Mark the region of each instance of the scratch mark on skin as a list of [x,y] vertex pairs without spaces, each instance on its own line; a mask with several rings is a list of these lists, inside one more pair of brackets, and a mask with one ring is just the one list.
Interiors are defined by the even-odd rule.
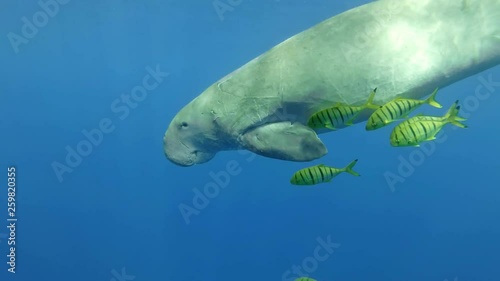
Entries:
[[262,118],[259,113],[260,108],[259,107],[257,103],[257,101],[255,98],[254,101],[256,108],[256,113],[258,117],[260,122],[262,122]]
[[281,98],[278,96],[264,96],[262,97],[243,97],[240,99],[245,100],[249,99],[256,100],[270,99],[274,99],[275,100]]
[[278,96],[280,99],[280,106],[283,107],[283,91],[282,87],[283,67],[284,62],[282,61],[280,62],[279,75],[279,79],[278,92]]
[[326,79],[330,84],[333,87],[326,87],[329,88],[333,88],[336,93],[338,93],[339,98],[342,103],[347,103],[347,101],[343,92],[339,91],[335,83],[331,80],[332,78],[328,76],[327,75]]
[[[234,95],[230,93],[223,90],[222,88],[222,84],[228,81],[231,77],[228,77],[228,78],[221,82],[217,83],[217,87],[220,91],[221,93],[229,95]],[[227,109],[226,105],[222,100],[218,100],[217,103],[222,105],[223,109],[223,115],[228,115],[230,114]],[[231,113],[234,114],[234,112]]]
[[213,110],[210,111],[210,112],[213,116],[213,122],[215,122],[219,117],[217,113]]
[[222,105],[223,111],[225,115],[229,115],[227,114],[229,113],[226,107],[226,105],[222,100],[218,100],[217,103]]
[[344,93],[340,92],[338,92],[339,98],[340,96],[341,103],[346,104],[348,104],[347,100],[345,98]]
[[222,88],[222,84],[223,84],[229,79],[225,79],[225,80],[218,83],[217,84],[218,89],[222,92],[225,93],[225,92]]

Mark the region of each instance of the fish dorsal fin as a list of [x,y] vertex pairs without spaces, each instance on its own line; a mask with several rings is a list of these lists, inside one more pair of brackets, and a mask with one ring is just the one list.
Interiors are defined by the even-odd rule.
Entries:
[[317,165],[315,166],[317,167],[327,167],[323,164],[319,164]]
[[359,106],[359,107],[373,109],[375,110],[381,107],[380,105],[373,104],[373,100],[374,100],[377,89],[378,88],[374,88],[371,92],[369,96],[367,101],[366,101],[364,105]]
[[374,88],[369,95],[367,102],[366,100],[366,105],[368,105],[372,104],[373,101],[375,97],[377,88]]

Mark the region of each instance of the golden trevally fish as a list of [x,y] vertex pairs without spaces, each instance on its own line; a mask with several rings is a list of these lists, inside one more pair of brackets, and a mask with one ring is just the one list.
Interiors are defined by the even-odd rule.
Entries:
[[325,166],[324,164],[321,164],[303,169],[296,172],[291,178],[290,183],[294,185],[313,185],[321,183],[325,183],[329,182],[340,173],[345,172],[349,173],[355,176],[361,176],[356,172],[352,170],[355,165],[359,159],[356,159],[343,168],[337,168]]
[[460,107],[457,100],[450,108],[443,117],[426,116],[420,115],[413,117],[402,122],[395,127],[391,133],[390,138],[390,142],[392,146],[418,146],[422,142],[436,139],[436,134],[447,124],[452,124],[461,128],[467,128],[467,126],[459,121],[464,121],[467,119],[458,116],[458,114]]
[[439,108],[443,108],[440,104],[436,102],[435,97],[437,93],[438,89],[436,88],[434,92],[430,96],[430,97],[424,100],[397,98],[385,104],[372,113],[367,122],[365,129],[368,130],[374,130],[385,126],[399,119],[405,119],[409,114],[422,105],[426,103],[434,107]]
[[371,92],[367,101],[364,105],[358,106],[352,106],[341,103],[338,103],[332,107],[317,112],[310,117],[307,124],[310,128],[314,129],[318,129],[327,128],[333,130],[347,126],[352,125],[354,120],[363,110],[368,109],[376,109],[380,107],[379,105],[375,105],[372,103],[377,89],[376,88]]

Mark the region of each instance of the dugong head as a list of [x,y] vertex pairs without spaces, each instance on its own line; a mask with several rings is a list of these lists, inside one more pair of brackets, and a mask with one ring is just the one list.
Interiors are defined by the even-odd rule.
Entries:
[[208,161],[214,157],[217,152],[221,150],[220,134],[216,131],[217,127],[213,115],[210,110],[207,110],[206,102],[203,102],[203,96],[200,96],[194,100],[178,112],[171,122],[163,138],[164,148],[164,152],[167,158],[176,165],[183,166],[191,166],[195,164],[200,164]]

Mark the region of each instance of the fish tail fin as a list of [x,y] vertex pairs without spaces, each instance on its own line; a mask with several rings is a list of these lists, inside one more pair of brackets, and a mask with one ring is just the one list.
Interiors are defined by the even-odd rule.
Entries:
[[364,106],[366,108],[374,109],[378,109],[380,106],[373,104],[373,102],[377,89],[378,88],[374,88],[370,94],[368,99]]
[[450,123],[461,128],[467,128],[467,125],[464,124],[459,121],[465,121],[466,119],[462,117],[458,116],[459,110],[460,110],[460,106],[458,104],[458,100],[455,101],[455,102],[450,108],[444,117],[444,119],[445,121]]
[[429,98],[425,102],[432,106],[438,108],[442,108],[442,105],[438,103],[435,99],[437,92],[438,92],[438,88],[436,88]]
[[360,176],[360,174],[356,172],[352,169],[356,164],[358,160],[359,159],[355,159],[344,168],[343,171],[353,175],[356,176]]

